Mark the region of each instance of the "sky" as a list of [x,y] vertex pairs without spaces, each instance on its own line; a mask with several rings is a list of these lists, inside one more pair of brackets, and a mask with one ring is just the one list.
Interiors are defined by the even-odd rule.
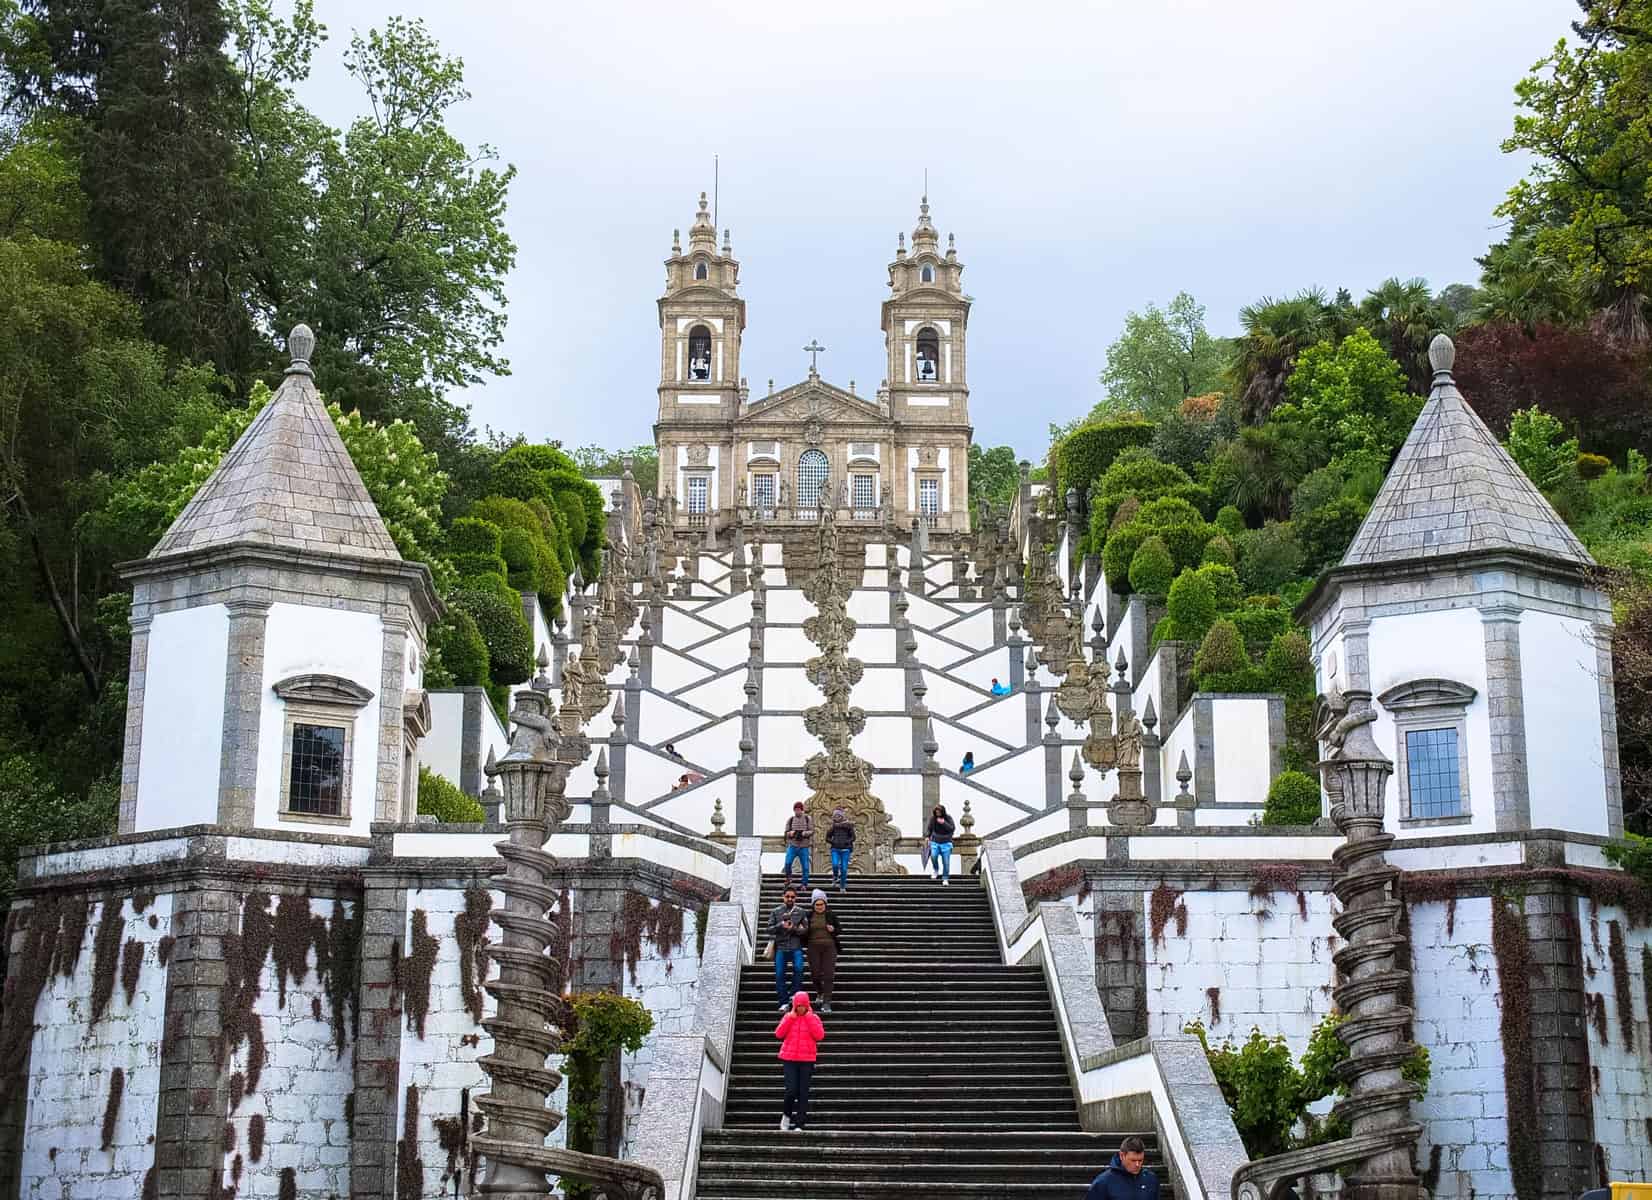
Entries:
[[300,96],[319,116],[342,128],[363,106],[340,61],[350,35],[395,14],[422,17],[447,52],[463,58],[472,99],[450,115],[450,129],[470,146],[487,141],[517,170],[506,221],[518,248],[503,351],[512,372],[464,391],[477,427],[619,448],[650,442],[657,409],[658,300],[673,228],[686,230],[720,160],[719,224],[730,228],[748,311],[742,365],[755,395],[806,376],[806,342],[822,342],[821,375],[870,394],[884,373],[879,311],[898,234],[914,226],[926,168],[934,222],[955,235],[971,309],[968,370],[975,441],[1041,459],[1049,425],[1084,413],[1102,394],[1097,378],[1127,312],[1189,292],[1205,305],[1212,333],[1234,334],[1243,304],[1313,285],[1362,293],[1389,276],[1423,276],[1435,287],[1477,280],[1475,257],[1502,234],[1494,210],[1525,164],[1499,149],[1514,120],[1514,84],[1569,28],[1574,0],[1208,0],[1100,0],[1094,3],[850,0],[804,5],[768,0],[541,2],[482,0],[316,0],[330,35]]

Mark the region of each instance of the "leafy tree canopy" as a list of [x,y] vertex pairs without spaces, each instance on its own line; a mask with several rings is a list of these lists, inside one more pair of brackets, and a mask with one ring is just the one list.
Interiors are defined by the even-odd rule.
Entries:
[[989,501],[997,511],[1006,509],[1013,500],[1020,483],[1019,467],[1013,448],[1006,446],[985,448],[971,442],[968,453],[969,489],[969,504],[972,512],[977,512],[982,501]]
[[1186,292],[1179,292],[1165,311],[1150,303],[1143,311],[1127,313],[1123,334],[1108,347],[1106,365],[1100,376],[1108,395],[1092,416],[1117,416],[1134,413],[1155,419],[1176,409],[1185,398],[1215,391],[1220,387],[1229,351],[1225,343],[1206,332],[1204,307]]

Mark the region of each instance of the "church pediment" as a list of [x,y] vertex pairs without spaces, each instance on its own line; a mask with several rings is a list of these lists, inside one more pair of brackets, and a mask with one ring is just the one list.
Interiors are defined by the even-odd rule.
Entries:
[[845,390],[815,378],[796,384],[748,405],[737,420],[737,424],[778,421],[804,423],[818,420],[822,425],[870,421],[889,423],[890,415],[877,405]]

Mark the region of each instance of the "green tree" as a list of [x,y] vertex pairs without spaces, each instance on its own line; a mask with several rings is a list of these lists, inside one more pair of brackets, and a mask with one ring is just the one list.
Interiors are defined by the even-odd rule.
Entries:
[[659,468],[658,449],[653,445],[641,445],[625,450],[612,451],[593,444],[576,448],[567,452],[583,476],[589,477],[620,477],[623,473],[625,459],[630,458],[633,478],[645,497],[656,494]]
[[1534,406],[1515,413],[1511,421],[1507,447],[1510,454],[1539,489],[1546,492],[1554,491],[1576,471],[1579,443],[1576,438],[1567,438],[1560,421]]
[[1407,394],[1404,372],[1367,329],[1356,329],[1339,343],[1322,342],[1302,350],[1286,386],[1286,402],[1276,408],[1271,421],[1285,425],[1300,422],[1303,427],[1296,435],[1320,465],[1332,459],[1364,451],[1391,456],[1408,434],[1422,405],[1420,398]]
[[1174,411],[1185,398],[1218,390],[1228,355],[1223,341],[1209,336],[1204,323],[1205,308],[1186,292],[1179,292],[1165,311],[1150,303],[1142,312],[1128,312],[1122,334],[1107,348],[1107,361],[1099,379],[1108,392],[1100,408],[1115,416],[1133,412],[1155,419]]
[[1537,252],[1566,267],[1578,292],[1617,339],[1637,345],[1648,341],[1647,294],[1652,288],[1652,3],[1647,0],[1590,0],[1574,30],[1577,40],[1562,39],[1516,88],[1521,110],[1503,150],[1530,155],[1529,173],[1513,187],[1498,213],[1513,220],[1516,234],[1532,236]]
[[1019,467],[1014,450],[1008,446],[982,447],[972,442],[968,449],[969,505],[972,513],[978,512],[982,501],[990,502],[995,509],[1004,510],[1012,502],[1020,483]]
[[1381,346],[1401,368],[1411,391],[1426,395],[1431,385],[1432,371],[1427,352],[1430,342],[1437,333],[1453,331],[1457,324],[1457,313],[1433,297],[1426,279],[1416,278],[1402,281],[1396,277],[1390,277],[1368,293],[1359,306],[1359,317]]
[[1242,328],[1229,369],[1234,392],[1239,398],[1241,420],[1251,424],[1261,423],[1285,397],[1286,384],[1300,351],[1343,332],[1351,316],[1317,289],[1308,289],[1285,301],[1266,297],[1240,310]]

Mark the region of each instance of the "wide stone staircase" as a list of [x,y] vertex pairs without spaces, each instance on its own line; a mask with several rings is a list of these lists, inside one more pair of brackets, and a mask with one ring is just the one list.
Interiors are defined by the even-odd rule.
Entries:
[[[1055,1017],[1040,967],[1002,966],[985,891],[967,875],[944,887],[926,877],[852,876],[847,894],[828,893],[843,922],[843,950],[812,1089],[807,1131],[780,1133],[783,1084],[774,1029],[780,1019],[770,960],[743,971],[723,1130],[704,1134],[697,1195],[702,1199],[811,1200],[889,1196],[1080,1197],[1128,1132],[1081,1132]],[[1168,1182],[1152,1131],[1140,1131],[1167,1196]],[[781,879],[763,880],[762,919],[780,899]]]

